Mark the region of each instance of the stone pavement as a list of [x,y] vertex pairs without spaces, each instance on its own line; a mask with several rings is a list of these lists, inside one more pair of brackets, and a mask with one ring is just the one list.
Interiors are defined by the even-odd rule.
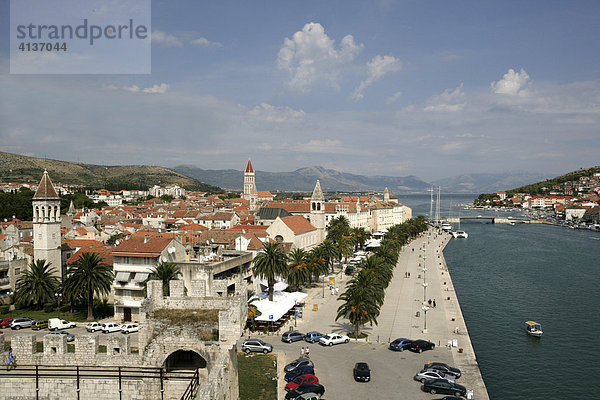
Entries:
[[[314,344],[310,345],[311,357],[315,363],[315,373],[326,388],[325,399],[395,399],[399,398],[430,399],[431,395],[420,390],[420,384],[412,380],[413,375],[427,362],[434,361],[446,362],[461,369],[464,375],[457,382],[474,391],[474,399],[488,399],[487,390],[481,376],[462,314],[442,252],[451,235],[431,230],[405,247],[401,252],[392,281],[386,291],[385,301],[378,319],[378,325],[362,327],[362,331],[368,334],[369,338],[327,348]],[[325,297],[321,286],[308,289],[303,318],[297,320],[295,329],[304,333],[311,331],[348,333],[353,329],[346,319],[334,320],[340,303],[325,287]],[[389,342],[400,337],[429,340],[436,344],[436,349],[419,354],[408,352],[397,353],[387,349]],[[263,339],[273,344],[281,364],[287,363],[300,356],[300,348],[307,345],[304,341],[290,344],[281,343],[279,335],[265,335]],[[352,378],[352,369],[356,361],[367,361],[372,368],[373,380],[369,383],[356,383]],[[345,283],[351,278],[338,272],[336,276],[336,284],[343,293]],[[425,316],[423,307],[428,305],[428,299],[436,300],[436,308],[430,307]],[[279,380],[280,398],[284,397],[284,383],[282,375]],[[425,292],[423,286],[424,278],[427,284]],[[318,311],[313,311],[313,304],[317,305]],[[457,346],[448,347],[449,342]],[[282,333],[289,328],[284,326]],[[289,325],[294,326],[293,319]]]

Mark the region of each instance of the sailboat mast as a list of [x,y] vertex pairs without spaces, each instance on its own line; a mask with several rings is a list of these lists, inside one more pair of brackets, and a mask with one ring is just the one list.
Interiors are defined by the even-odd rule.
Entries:
[[436,208],[436,220],[438,224],[440,221],[440,202],[441,186],[438,186],[438,190]]
[[429,218],[431,223],[433,223],[433,204],[434,200],[433,195],[433,190],[434,192],[433,186],[429,188],[428,191],[430,191],[430,205]]

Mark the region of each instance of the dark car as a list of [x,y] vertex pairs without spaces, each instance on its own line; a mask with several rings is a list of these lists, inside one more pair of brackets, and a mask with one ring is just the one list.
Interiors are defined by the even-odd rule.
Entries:
[[323,395],[325,391],[324,386],[318,383],[314,384],[308,383],[304,383],[295,389],[288,392],[285,397],[285,400],[294,399],[301,395],[305,393],[315,393],[319,395]]
[[457,368],[453,367],[441,362],[431,362],[433,363],[428,363],[424,365],[423,369],[431,369],[443,372],[444,374],[453,376],[457,379],[461,377],[461,371]]
[[288,331],[283,334],[281,340],[282,342],[291,343],[297,341],[304,340],[305,336],[305,335],[297,331]]
[[425,381],[422,387],[421,387],[423,391],[428,392],[432,394],[440,393],[445,394],[451,394],[457,396],[466,396],[466,389],[464,386],[454,383],[449,382],[443,379],[434,379]]
[[299,358],[286,365],[284,368],[284,371],[287,372],[293,371],[297,369],[299,369],[305,366],[313,367],[314,369],[314,364],[310,359],[306,358]]
[[3,318],[0,322],[0,328],[9,328],[11,323],[13,320],[14,319],[9,317],[7,318]]
[[403,351],[409,348],[411,344],[413,341],[409,339],[403,338],[398,338],[391,342],[389,346],[389,349],[396,351]]
[[369,367],[367,363],[363,362],[359,362],[354,365],[353,374],[355,381],[369,382],[371,378],[371,372]]
[[284,378],[286,382],[292,381],[292,380],[298,376],[306,374],[314,374],[314,369],[312,366],[304,365],[302,366],[297,368],[291,371],[286,373]]
[[412,351],[420,353],[427,350],[432,350],[435,348],[435,344],[431,342],[424,340],[414,340],[410,345],[409,349]]

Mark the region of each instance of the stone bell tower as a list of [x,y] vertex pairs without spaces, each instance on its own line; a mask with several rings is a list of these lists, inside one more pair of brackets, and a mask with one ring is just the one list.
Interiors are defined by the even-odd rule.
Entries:
[[255,172],[251,162],[249,158],[244,174],[244,185],[243,198],[249,201],[249,207],[250,211],[255,211],[257,206],[258,200],[258,193],[256,188],[255,179]]
[[60,199],[56,191],[46,170],[45,170],[37,190],[32,199],[33,213],[33,228],[34,260],[39,260],[44,259],[54,268],[59,278],[63,276],[61,257],[61,226]]
[[311,197],[310,206],[310,221],[313,226],[317,229],[317,242],[320,243],[325,239],[325,204],[324,197],[319,180],[317,180],[316,184]]

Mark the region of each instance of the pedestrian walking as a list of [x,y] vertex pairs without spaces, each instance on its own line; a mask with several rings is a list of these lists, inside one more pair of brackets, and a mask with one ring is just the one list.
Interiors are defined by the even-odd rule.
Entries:
[[437,300],[433,299],[433,308],[436,308],[436,301]]
[[12,348],[9,348],[9,350],[6,361],[7,367],[7,371],[8,371],[12,368],[16,368],[16,358],[13,353],[12,350]]
[[432,301],[430,298],[428,301],[429,306],[432,306]]
[[303,347],[301,347],[301,357],[299,358],[304,358],[305,354],[305,348]]
[[310,358],[310,351],[308,346],[306,346],[305,353],[306,358]]

